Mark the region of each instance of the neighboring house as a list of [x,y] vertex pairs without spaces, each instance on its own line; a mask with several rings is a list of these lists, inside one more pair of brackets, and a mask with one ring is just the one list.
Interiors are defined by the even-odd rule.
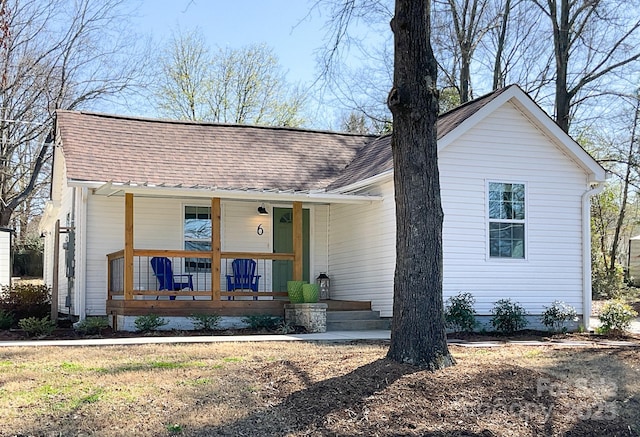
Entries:
[[[51,198],[40,227],[45,233],[45,282],[54,284],[54,265],[58,265],[57,286],[59,308],[82,318],[88,315],[134,316],[151,312],[166,316],[208,312],[231,315],[282,314],[287,279],[297,278],[313,281],[322,271],[330,275],[332,301],[361,302],[391,318],[395,259],[395,212],[391,136],[378,137],[308,130],[154,120],[79,112],[57,111]],[[489,315],[494,301],[505,297],[520,302],[530,314],[538,314],[556,298],[575,306],[579,314],[589,314],[591,298],[589,200],[605,180],[605,170],[545,114],[518,86],[510,86],[475,100],[441,116],[438,121],[439,164],[444,221],[444,299],[461,291],[475,295],[478,314]],[[174,272],[191,275],[194,291],[160,291],[149,261],[158,255],[172,259]],[[256,259],[260,291],[228,291],[226,277],[234,258]],[[64,234],[54,257],[56,220]],[[257,214],[262,206],[269,215]]]
[[640,235],[632,237],[629,241],[628,258],[627,268],[628,266],[628,277],[631,282],[636,286],[640,285]]
[[4,228],[0,228],[0,287],[11,285],[12,265],[12,255],[11,250],[13,229]]

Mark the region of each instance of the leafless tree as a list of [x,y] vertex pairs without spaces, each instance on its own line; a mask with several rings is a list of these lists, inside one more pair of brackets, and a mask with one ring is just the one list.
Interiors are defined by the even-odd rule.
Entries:
[[143,67],[135,55],[137,48],[126,26],[131,11],[124,0],[1,0],[0,5],[0,142],[0,226],[8,226],[13,213],[36,192],[47,177],[42,171],[50,154],[50,140],[45,139],[52,128],[53,117],[55,109],[78,109],[126,91],[136,84]]
[[437,29],[440,59],[449,59],[449,85],[454,86],[458,89],[461,104],[472,99],[471,80],[471,64],[475,51],[487,32],[496,25],[498,17],[489,13],[494,12],[490,7],[490,0],[440,0],[433,3],[436,7],[433,12],[434,22],[438,23]]
[[285,126],[298,126],[303,123],[302,112],[305,100],[303,93],[288,84],[276,57],[271,49],[264,45],[252,45],[237,49],[226,48],[211,52],[199,29],[188,32],[178,32],[174,34],[159,64],[161,69],[155,94],[156,107],[160,113],[169,117],[189,120]]
[[632,67],[637,71],[636,61],[640,58],[640,16],[637,1],[607,0],[593,0],[581,2],[569,0],[532,0],[552,25],[548,39],[553,46],[554,60],[554,68],[550,71],[555,85],[555,120],[564,131],[568,133],[571,123],[572,109],[583,103],[586,99],[601,95],[610,83],[609,79],[623,73],[626,67]]

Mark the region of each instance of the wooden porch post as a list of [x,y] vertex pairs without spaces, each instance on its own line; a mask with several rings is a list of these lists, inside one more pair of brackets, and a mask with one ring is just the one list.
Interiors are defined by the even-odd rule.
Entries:
[[293,278],[294,280],[299,281],[303,280],[303,225],[302,202],[293,202],[293,243],[294,255]]
[[220,295],[221,291],[220,282],[221,256],[221,213],[220,198],[212,198],[211,203],[211,224],[212,228],[211,255],[211,293],[212,301],[220,303]]
[[124,259],[124,300],[133,300],[134,265],[134,249],[133,245],[134,241],[134,216],[133,193],[125,193],[125,236]]

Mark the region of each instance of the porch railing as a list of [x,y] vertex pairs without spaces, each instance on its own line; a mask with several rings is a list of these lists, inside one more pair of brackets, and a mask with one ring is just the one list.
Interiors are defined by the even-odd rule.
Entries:
[[[285,291],[273,291],[272,261],[294,261],[294,253],[220,252],[220,266],[215,266],[213,252],[199,251],[133,249],[133,266],[129,266],[129,270],[133,272],[133,280],[129,281],[131,289],[127,290],[125,255],[124,249],[107,255],[108,273],[108,299],[174,299],[181,295],[181,300],[187,299],[204,300],[254,300],[268,300],[288,297]],[[239,257],[256,260],[256,275],[260,275],[257,292],[248,289],[227,291],[227,276],[232,274],[231,262]],[[194,290],[184,289],[179,291],[165,290],[158,290],[159,284],[151,265],[152,257],[165,257],[171,260],[174,275],[187,275],[191,277]]]

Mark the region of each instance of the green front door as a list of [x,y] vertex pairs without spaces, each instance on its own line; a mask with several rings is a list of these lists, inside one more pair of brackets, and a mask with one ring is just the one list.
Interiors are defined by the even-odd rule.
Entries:
[[[273,208],[273,249],[274,253],[293,253],[293,213],[291,208]],[[272,262],[272,275],[273,291],[287,291],[286,282],[293,279],[293,261],[276,261]],[[303,280],[310,281],[309,253],[310,242],[309,209],[303,209]]]

